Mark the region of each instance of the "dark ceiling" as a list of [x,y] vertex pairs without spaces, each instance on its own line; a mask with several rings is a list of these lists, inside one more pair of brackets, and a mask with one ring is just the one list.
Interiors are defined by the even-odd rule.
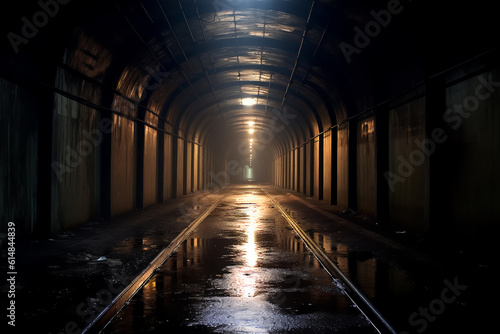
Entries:
[[[495,44],[489,37],[497,27],[491,11],[481,9],[481,2],[475,2],[473,11],[466,5],[447,1],[437,4],[431,1],[297,0],[153,0],[131,1],[60,1],[54,15],[38,29],[37,35],[19,46],[20,51],[16,54],[6,37],[2,44],[2,74],[35,81],[94,106],[105,108],[204,145],[212,138],[219,138],[214,143],[233,143],[247,136],[251,121],[256,133],[272,135],[275,152],[299,145],[332,126],[424,81],[430,76],[489,49]],[[39,2],[31,1],[12,7],[3,23],[6,32],[22,33],[23,15],[29,19],[41,9]],[[371,35],[363,37],[357,35],[360,30]],[[249,100],[253,105],[243,105]]]

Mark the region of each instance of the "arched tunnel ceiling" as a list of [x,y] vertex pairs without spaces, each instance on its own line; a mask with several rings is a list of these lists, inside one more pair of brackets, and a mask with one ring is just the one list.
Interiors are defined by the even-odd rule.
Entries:
[[[314,53],[328,24],[328,18],[320,7],[328,3],[301,1],[245,1],[233,2],[173,1],[166,3],[152,1],[141,4],[142,14],[148,18],[143,22],[128,22],[131,27],[150,30],[150,24],[158,34],[150,39],[155,46],[163,44],[160,62],[172,65],[166,70],[175,69],[177,75],[184,78],[182,84],[176,85],[170,80],[164,80],[161,85],[162,92],[169,97],[168,104],[172,108],[164,108],[165,114],[177,109],[178,115],[172,113],[180,128],[196,131],[191,125],[198,117],[203,119],[200,125],[210,122],[220,122],[225,131],[237,137],[248,132],[251,121],[256,133],[273,131],[273,118],[286,107],[295,116],[300,115],[301,124],[308,124],[308,137],[318,130],[319,117],[316,112],[321,104],[328,103],[312,90],[308,90],[304,80]],[[254,105],[245,105],[245,101],[251,101]],[[139,36],[144,34],[136,30]]]
[[[46,62],[69,69],[109,87],[123,100],[112,104],[144,104],[150,115],[129,114],[161,127],[158,119],[165,119],[168,130],[203,144],[214,134],[233,141],[247,135],[249,121],[254,122],[255,132],[273,132],[273,120],[286,113],[293,114],[294,118],[277,137],[276,144],[288,141],[288,145],[299,145],[321,131],[386,99],[423,80],[428,76],[488,49],[491,44],[469,36],[481,36],[482,31],[491,31],[488,17],[470,16],[467,5],[445,0],[438,5],[430,1],[300,0],[136,0],[100,2],[99,1],[59,1],[58,13],[46,27],[41,27],[39,35],[20,50],[33,58],[40,68],[50,68]],[[356,44],[356,29],[364,28],[388,10],[393,11],[390,21],[373,34],[367,44],[347,57],[341,43]],[[16,18],[41,9],[35,0],[28,7],[19,2],[13,10],[7,32],[20,24]],[[3,59],[12,53],[11,45],[7,45],[2,52]],[[256,103],[251,106],[242,105],[246,98]],[[15,54],[12,59],[3,63],[16,63]],[[448,24],[442,27],[444,17]]]

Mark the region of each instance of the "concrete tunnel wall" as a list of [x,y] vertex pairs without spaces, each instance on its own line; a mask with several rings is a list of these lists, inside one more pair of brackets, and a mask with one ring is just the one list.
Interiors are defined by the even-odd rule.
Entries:
[[[496,20],[486,1],[474,3],[480,10],[471,15],[469,6],[446,1],[440,6],[424,0],[394,17],[391,24],[347,61],[339,45],[353,40],[355,29],[373,21],[370,9],[382,9],[362,0],[352,2],[275,0],[272,4],[256,1],[245,3],[238,11],[214,8],[213,1],[184,2],[185,11],[174,1],[145,1],[120,4],[76,1],[59,6],[59,13],[17,54],[6,39],[1,40],[0,96],[2,157],[9,161],[1,163],[1,224],[16,220],[20,237],[48,236],[99,218],[113,217],[205,189],[217,189],[229,174],[233,182],[245,180],[243,176],[229,173],[228,162],[245,171],[249,159],[238,152],[238,142],[246,140],[250,112],[239,104],[245,89],[262,103],[254,108],[257,133],[267,133],[267,137],[255,140],[262,147],[253,166],[256,182],[268,182],[336,206],[340,210],[351,209],[372,217],[393,230],[405,230],[414,234],[452,238],[452,234],[487,235],[499,220],[499,88],[498,43],[486,36]],[[19,26],[18,17],[41,10],[36,2],[25,8],[20,8],[9,22],[10,31]],[[252,29],[274,19],[278,24],[265,24],[260,39]],[[225,22],[238,22],[237,14],[243,26],[229,29]],[[428,30],[417,27],[425,16]],[[458,12],[449,16],[450,6]]]
[[[208,171],[215,168],[211,150],[199,143],[184,137],[183,133],[173,134],[158,126],[158,118],[151,111],[143,111],[144,122],[140,122],[137,97],[123,90],[121,95],[119,90],[112,93],[110,110],[90,108],[91,102],[100,105],[103,99],[102,86],[97,83],[89,85],[86,77],[78,73],[58,70],[55,76],[55,87],[53,91],[39,91],[33,95],[32,89],[1,79],[4,90],[12,92],[11,98],[3,94],[2,109],[16,112],[2,114],[13,116],[6,121],[13,131],[23,130],[22,141],[13,145],[17,150],[9,153],[9,159],[21,168],[14,170],[2,169],[5,188],[13,197],[2,197],[2,207],[11,209],[2,211],[2,218],[14,217],[25,225],[19,226],[20,237],[53,234],[102,217],[112,217],[213,186],[213,182],[206,183]],[[48,177],[50,197],[38,198],[36,186],[40,177]],[[37,167],[37,161],[43,153],[49,156],[51,169],[41,174]],[[40,124],[30,131],[29,124],[37,121],[36,114],[50,115],[47,129]],[[40,130],[48,135],[45,142],[39,142]],[[5,139],[5,152],[10,152],[12,143]],[[41,222],[40,218],[44,209],[49,222]],[[86,75],[95,75],[84,69]],[[68,95],[59,93],[64,90]]]
[[[289,151],[275,157],[273,165],[273,184],[337,205],[340,210],[351,209],[378,219],[395,229],[423,235],[436,234],[449,238],[457,234],[463,236],[475,236],[486,233],[499,221],[500,192],[499,188],[500,152],[498,137],[500,122],[498,111],[500,100],[500,90],[491,85],[499,76],[499,69],[471,71],[470,64],[445,72],[435,79],[439,85],[433,83],[421,84],[388,102],[377,106],[314,137],[299,147],[290,147]],[[291,157],[297,157],[298,163],[290,163]]]

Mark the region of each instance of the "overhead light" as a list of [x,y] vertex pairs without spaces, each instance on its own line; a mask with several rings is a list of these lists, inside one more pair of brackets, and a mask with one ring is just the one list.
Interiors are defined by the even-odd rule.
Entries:
[[254,133],[254,129],[249,129],[249,133],[252,134]]
[[248,124],[251,128],[252,127],[255,125],[255,122],[253,121],[249,121]]
[[250,142],[253,143],[253,139],[250,139]]
[[251,106],[256,104],[256,99],[254,98],[243,98],[242,101],[242,105],[247,106]]

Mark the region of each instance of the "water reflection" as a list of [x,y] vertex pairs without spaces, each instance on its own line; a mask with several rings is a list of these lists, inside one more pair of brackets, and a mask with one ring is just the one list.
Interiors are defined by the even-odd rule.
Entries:
[[[105,332],[114,333],[137,331],[173,332],[195,332],[198,328],[201,332],[252,333],[287,332],[292,328],[299,332],[331,333],[346,327],[356,328],[366,325],[328,276],[300,239],[287,226],[279,214],[266,203],[264,196],[248,193],[235,199],[231,204],[219,208],[202,224],[193,233],[165,263],[159,271],[137,295],[121,316],[121,323],[111,327]],[[353,257],[347,246],[341,243],[336,243],[326,235],[314,232],[312,236],[340,266],[345,272],[357,278],[370,297],[376,295],[375,283],[380,272],[377,260]]]
[[[339,242],[334,242],[328,235],[313,231],[309,231],[309,235],[329,256],[337,265],[342,272],[361,289],[369,299],[376,300],[378,296],[396,296],[400,298],[411,295],[415,293],[416,287],[408,278],[404,273],[397,268],[377,260],[370,252],[362,251],[352,251],[346,244]],[[278,238],[283,246],[290,252],[297,253],[308,251],[305,245],[297,236],[288,234],[278,234]],[[309,267],[316,268],[322,267],[312,256],[307,264]]]
[[249,209],[250,213],[250,221],[247,226],[247,232],[246,230],[247,238],[247,243],[244,245],[245,249],[246,264],[250,267],[254,268],[257,264],[257,259],[258,255],[257,250],[257,246],[255,242],[256,224],[257,217],[256,210],[253,206]]

